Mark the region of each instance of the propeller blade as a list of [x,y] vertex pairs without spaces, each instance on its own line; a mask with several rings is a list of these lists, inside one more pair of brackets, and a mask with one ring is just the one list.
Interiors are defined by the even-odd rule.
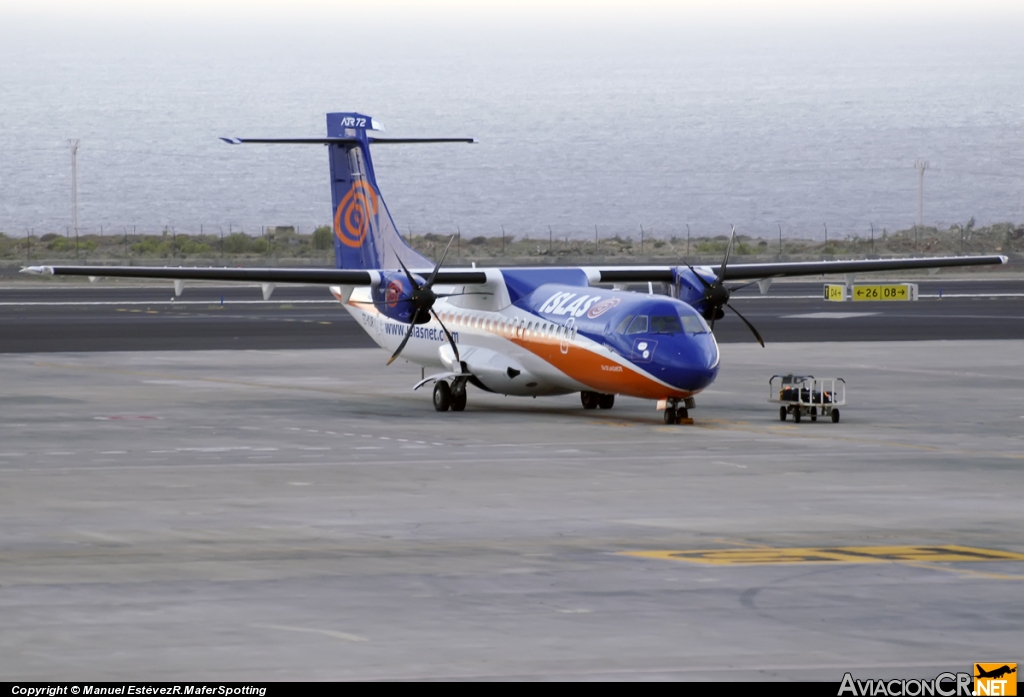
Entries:
[[727,247],[725,257],[718,273],[716,281],[717,283],[721,283],[724,278],[725,273],[732,249],[735,237],[735,226],[732,226],[731,236]]
[[406,345],[411,336],[412,333],[419,315],[419,311],[417,310],[410,323],[409,329],[397,349],[387,362],[386,365],[390,365],[395,360],[396,360]]
[[443,323],[437,313],[431,308],[431,313],[440,325],[446,336],[452,348],[455,355],[456,361],[460,361],[459,352],[457,346],[452,335]]
[[698,274],[693,266],[688,263],[684,261],[684,264],[692,271],[694,275],[703,285],[705,289],[708,289],[712,286],[703,277]]
[[738,310],[726,302],[726,306],[734,312],[746,325],[752,332],[762,347],[765,347],[764,340],[756,329]]
[[400,257],[396,253],[396,257],[402,269],[406,275],[412,286],[415,290],[419,290],[420,286],[416,281],[414,277],[402,261]]
[[450,239],[448,244],[445,249],[433,272],[426,282],[425,287],[427,288],[431,288],[433,284],[438,272],[441,267],[453,241],[457,237],[453,235]]

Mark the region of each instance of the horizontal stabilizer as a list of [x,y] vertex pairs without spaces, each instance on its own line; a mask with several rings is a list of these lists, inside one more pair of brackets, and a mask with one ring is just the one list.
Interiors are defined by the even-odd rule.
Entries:
[[[323,137],[301,138],[254,138],[220,137],[221,140],[229,144],[326,144],[358,143],[360,139],[353,137]],[[372,144],[378,143],[385,144],[453,143],[475,143],[475,139],[469,138],[384,138],[368,137],[368,142]]]

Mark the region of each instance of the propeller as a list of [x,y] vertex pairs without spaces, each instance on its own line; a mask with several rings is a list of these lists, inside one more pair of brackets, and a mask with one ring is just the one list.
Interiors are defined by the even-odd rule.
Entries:
[[432,315],[440,325],[454,352],[456,360],[459,361],[459,351],[452,335],[433,309],[433,305],[439,297],[448,297],[461,294],[450,294],[438,295],[433,292],[432,287],[437,277],[438,272],[441,267],[455,237],[454,235],[450,240],[437,264],[428,279],[421,286],[399,257],[398,261],[413,289],[410,297],[405,300],[413,303],[415,309],[411,318],[409,328],[402,341],[387,363],[389,365],[398,358],[410,338],[416,324],[424,322]]
[[720,266],[714,282],[710,283],[706,280],[688,263],[685,264],[704,287],[704,294],[700,302],[705,308],[703,315],[708,320],[713,331],[715,319],[720,316],[722,307],[727,307],[738,316],[751,331],[762,347],[765,346],[763,338],[752,324],[734,307],[728,303],[732,292],[745,286],[738,286],[731,289],[726,287],[723,282],[735,238],[735,226],[733,226],[723,262]]

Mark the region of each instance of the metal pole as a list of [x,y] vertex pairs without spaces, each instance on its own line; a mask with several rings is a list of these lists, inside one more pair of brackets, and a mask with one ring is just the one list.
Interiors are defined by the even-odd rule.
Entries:
[[461,228],[457,224],[457,257],[461,258]]
[[76,240],[79,222],[78,218],[77,195],[77,153],[80,143],[80,139],[69,139],[68,142],[71,154],[71,172],[72,176],[71,189],[72,225],[76,232]]
[[873,227],[873,223],[871,223],[871,250],[873,254],[875,251],[874,236]]
[[501,226],[502,232],[502,254],[504,257],[505,253],[505,230],[503,225]]
[[641,235],[641,239],[640,252],[642,256],[643,254],[644,242],[644,230],[642,224],[640,225]]
[[595,256],[598,252],[598,247],[599,243],[598,238],[598,228],[596,224],[595,225]]
[[688,258],[690,254],[690,227],[687,223],[686,225],[687,229],[687,246],[686,257]]
[[549,254],[552,252],[553,248],[553,231],[551,226],[549,224]]
[[777,224],[779,229],[779,235],[780,251],[779,250],[780,257],[783,253],[783,235],[782,231],[781,224]]
[[915,161],[914,166],[918,171],[919,185],[918,208],[918,219],[917,224],[919,228],[923,227],[923,191],[924,173],[929,167],[929,161],[920,159]]
[[828,243],[827,230],[827,224],[823,223],[824,228],[825,242],[826,247]]

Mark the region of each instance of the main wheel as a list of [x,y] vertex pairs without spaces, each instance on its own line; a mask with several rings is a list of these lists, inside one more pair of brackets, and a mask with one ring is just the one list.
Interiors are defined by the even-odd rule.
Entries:
[[582,391],[580,394],[582,405],[584,409],[591,410],[598,407],[598,395],[596,392],[586,391]]
[[686,419],[688,419],[688,410],[685,408],[678,408],[676,411],[676,419],[675,423],[680,424]]
[[799,423],[801,420],[801,411],[799,407],[795,407],[794,410],[793,416],[794,420],[795,423]]
[[676,410],[671,407],[667,407],[664,412],[664,424],[675,424],[677,417]]
[[812,422],[816,422],[817,418],[817,408],[815,407],[811,407],[810,412],[810,417]]
[[451,410],[457,412],[461,412],[465,410],[467,402],[467,394],[465,388],[464,388],[452,394]]
[[610,409],[613,407],[615,399],[615,394],[598,394],[598,405],[601,409],[606,410]]
[[433,402],[435,410],[439,412],[444,412],[449,410],[452,402],[452,393],[448,382],[441,380],[436,381],[433,393]]
[[833,408],[831,414],[831,419],[833,423],[838,423],[840,419],[840,414],[839,409]]
[[787,412],[787,408],[784,406],[779,408],[779,415],[780,421],[784,421],[786,420]]

